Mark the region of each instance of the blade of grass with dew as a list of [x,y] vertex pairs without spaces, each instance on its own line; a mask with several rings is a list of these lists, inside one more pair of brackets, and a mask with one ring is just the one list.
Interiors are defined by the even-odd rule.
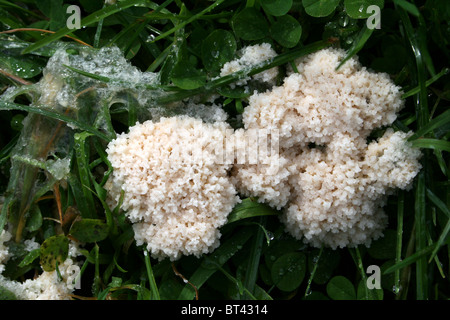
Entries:
[[[198,289],[217,271],[217,267],[220,267],[224,264],[237,252],[241,249],[251,236],[250,228],[243,228],[230,239],[223,243],[210,255],[205,257],[202,264],[193,274],[189,279],[190,283]],[[178,300],[191,300],[195,295],[195,290],[191,285],[187,284],[180,293]]]
[[113,170],[113,168],[108,158],[108,156],[103,147],[99,139],[94,139],[94,147],[100,157],[101,161],[108,167],[108,169],[104,174],[104,176],[101,182],[100,181],[100,186],[104,186]]
[[[109,206],[106,202],[106,190],[95,181],[95,177],[89,171],[90,178],[93,184],[94,184],[95,192],[91,189],[91,194],[95,195],[101,203],[104,210],[105,219],[109,229],[109,235],[113,237],[117,237],[119,233],[118,229],[117,224],[114,223],[113,215],[111,210]],[[96,213],[94,213],[95,217]]]
[[[160,11],[163,11],[167,13],[171,13],[164,9],[175,0],[167,0],[162,4],[157,6],[157,8],[149,13],[144,15],[143,17],[139,17],[136,21],[130,24],[128,23],[123,25],[126,27],[115,37],[114,36],[114,41],[112,41],[107,45],[111,45],[116,40],[122,36],[122,31],[124,31],[123,35],[130,30],[129,27],[130,25],[133,29],[132,36],[127,39],[128,44],[123,46],[124,50],[123,51],[125,56],[127,56],[132,47],[133,44],[136,39],[141,36],[141,33],[146,27],[150,21],[154,20]],[[148,38],[142,43],[147,44]],[[154,45],[153,42],[148,45]],[[122,19],[125,20],[127,19]]]
[[413,27],[408,15],[403,9],[399,8],[398,11],[401,20],[405,29],[406,36],[408,41],[410,45],[415,58],[417,77],[417,79],[419,90],[416,95],[415,103],[416,105],[416,110],[418,125],[418,129],[420,129],[427,124],[429,118],[428,101],[427,99],[425,65],[424,63],[421,49],[422,49],[418,42],[416,33]]
[[429,259],[429,262],[434,258],[439,250],[446,239],[450,231],[450,211],[449,209],[443,201],[439,199],[437,195],[434,194],[431,190],[427,189],[426,191],[428,199],[448,217],[448,220],[440,236],[435,244],[435,247]]
[[441,150],[450,152],[450,141],[441,140],[437,139],[426,138],[422,138],[422,139],[413,140],[411,143],[413,147],[437,150]]
[[[255,287],[258,274],[260,260],[263,243],[263,240],[265,236],[265,228],[267,217],[260,217],[259,222],[261,226],[258,229],[255,235],[254,240],[251,245],[250,253],[244,283],[244,287],[248,289],[249,293],[253,295]],[[245,299],[248,298],[248,294],[243,296]]]
[[421,14],[420,13],[418,9],[414,4],[409,2],[405,0],[393,0],[395,4],[399,6],[411,14],[417,17]]
[[[103,18],[98,21],[96,31],[94,37],[93,47],[95,48],[99,48],[101,35],[103,27],[104,20]],[[102,7],[102,11],[106,6],[105,2]],[[80,23],[81,25],[81,22]]]
[[218,267],[218,271],[219,269],[229,280],[235,284],[239,291],[239,294],[244,296],[246,300],[257,300],[254,295],[250,292],[250,290],[243,285],[242,282],[234,277],[229,273],[221,267]]
[[[436,267],[438,270],[440,274],[443,279],[446,277],[442,268],[442,263],[437,255],[435,255],[432,259],[427,262],[431,264],[431,260],[434,260]],[[429,232],[427,234],[428,245],[431,246],[437,247],[432,238]]]
[[363,27],[354,41],[351,47],[348,49],[346,57],[342,60],[336,68],[337,71],[346,61],[347,61],[355,55],[363,48],[365,44],[373,33],[374,29],[369,29],[365,23]]
[[86,139],[93,135],[88,132],[83,132],[81,133],[76,133],[74,136],[74,146],[76,162],[77,162],[78,173],[82,187],[82,191],[84,195],[84,200],[86,204],[87,210],[84,214],[86,218],[96,218],[96,213],[94,199],[91,191],[90,174],[88,161],[88,157],[86,145]]
[[[360,274],[362,281],[366,284],[367,280],[367,276],[364,269],[363,264],[360,253],[358,247],[354,247],[356,248],[349,248],[349,251]],[[369,300],[369,293],[367,285],[363,285],[365,286],[364,287],[365,300]]]
[[103,140],[108,142],[112,139],[98,130],[82,122],[78,121],[63,114],[49,110],[49,109],[42,106],[38,107],[39,106],[25,105],[4,101],[0,101],[0,110],[10,111],[13,110],[17,110],[24,111],[41,115],[64,122],[91,133]]
[[[395,264],[397,264],[401,261],[402,253],[402,247],[403,233],[404,211],[404,202],[405,194],[403,190],[400,190],[398,194],[397,203],[397,224],[396,245]],[[393,290],[395,294],[398,294],[400,290],[400,269],[396,269],[394,276],[394,286]]]
[[428,246],[423,249],[419,251],[417,251],[413,254],[407,257],[400,262],[395,264],[392,266],[387,268],[383,273],[383,275],[386,275],[395,271],[406,267],[413,263],[417,262],[419,259],[423,259],[434,250],[435,246],[436,245],[430,245],[432,246]]
[[19,138],[19,134],[16,134],[8,143],[8,144],[3,147],[0,151],[0,164],[4,161],[6,161],[11,156],[11,152],[17,142],[18,138]]
[[115,82],[115,83],[130,87],[131,88],[142,88],[151,90],[164,89],[164,87],[157,87],[151,86],[147,84],[133,84],[129,82],[121,80],[96,74],[95,74],[85,71],[66,65],[63,65],[70,70],[79,74],[95,80],[97,80],[101,82],[108,83]]
[[94,272],[93,291],[95,296],[98,296],[100,292],[101,288],[100,266],[99,257],[99,252],[100,248],[96,242],[95,245],[93,249],[94,255],[94,266],[95,264]]
[[[104,8],[97,11],[84,18],[80,21],[80,25],[84,27],[88,26],[125,9],[134,6],[142,6],[154,8],[158,6],[151,1],[145,0],[124,0],[126,1],[121,1],[116,4],[104,7]],[[53,34],[43,39],[36,42],[23,50],[22,54],[27,54],[40,48],[69,34],[73,31],[66,26]]]
[[[425,82],[425,86],[428,87],[432,84],[438,80],[443,76],[448,74],[450,69],[448,68],[444,68],[437,74],[433,76]],[[414,95],[420,92],[420,86],[418,86],[404,93],[401,97],[403,99],[405,99]]]
[[160,35],[155,38],[152,42],[155,42],[165,38],[166,37],[174,33],[178,30],[184,27],[207,13],[211,11],[221,4],[221,3],[225,1],[226,0],[217,0],[211,5],[206,8],[200,12],[196,14],[184,21],[178,24],[174,27]]
[[0,5],[11,7],[15,9],[19,10],[25,13],[38,19],[39,19],[43,18],[34,12],[23,7],[5,0],[0,0]]
[[[418,130],[427,125],[429,118],[428,99],[426,85],[426,70],[420,45],[417,38],[417,34],[412,25],[410,18],[404,9],[397,7],[399,16],[405,30],[405,34],[413,52],[415,60],[417,81],[420,89],[416,95],[414,101],[417,119],[417,126]],[[418,174],[415,195],[415,215],[416,237],[416,251],[421,251],[426,247],[427,241],[427,236],[426,226],[427,226],[425,189],[426,179],[426,175],[430,174],[429,169],[427,152],[422,163],[422,171]],[[426,300],[428,297],[428,270],[426,258],[421,258],[416,263],[416,296],[418,300]]]
[[258,216],[275,215],[279,214],[279,212],[271,208],[264,204],[258,202],[254,199],[250,198],[246,198],[236,205],[233,209],[228,216],[228,220],[227,223],[230,223],[244,219]]
[[[416,251],[420,251],[424,249],[426,245],[426,210],[425,187],[425,172],[421,171],[418,175],[417,180],[417,184],[415,192],[415,209],[416,243]],[[418,300],[426,300],[428,295],[427,263],[426,258],[422,257],[416,261],[416,296]]]
[[160,54],[159,56],[155,58],[155,59],[150,65],[147,69],[146,72],[155,72],[158,67],[163,63],[169,54],[171,50],[171,46],[167,46]]
[[144,256],[147,273],[149,284],[150,284],[150,288],[152,300],[160,300],[160,296],[159,291],[157,287],[153,272],[151,265],[151,263],[148,251],[144,248]]
[[314,265],[307,283],[307,286],[305,290],[304,298],[305,298],[310,295],[311,291],[311,285],[315,275],[323,250],[323,248],[325,247],[321,246],[320,250],[317,256],[314,257],[313,260]]
[[89,215],[89,209],[87,203],[84,198],[84,194],[83,189],[84,189],[79,179],[79,177],[72,173],[67,177],[68,184],[72,195],[75,201],[78,209],[81,213],[82,217],[86,215]]
[[448,125],[450,122],[450,110],[447,110],[429,122],[424,126],[415,132],[408,140],[411,141],[419,138],[424,136],[428,133],[442,126]]

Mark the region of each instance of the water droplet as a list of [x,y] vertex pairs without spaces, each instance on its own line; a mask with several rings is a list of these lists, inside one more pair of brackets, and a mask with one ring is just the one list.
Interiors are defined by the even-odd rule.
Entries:
[[348,26],[349,22],[349,17],[347,16],[341,16],[339,19],[339,25],[344,28]]
[[222,255],[224,256],[220,256],[219,259],[219,264],[223,264],[227,262],[228,258],[226,255]]
[[306,292],[305,295],[308,296],[312,294],[312,289],[309,287]]
[[401,289],[401,286],[399,285],[394,285],[392,289],[393,293],[397,295],[397,293],[398,295]]

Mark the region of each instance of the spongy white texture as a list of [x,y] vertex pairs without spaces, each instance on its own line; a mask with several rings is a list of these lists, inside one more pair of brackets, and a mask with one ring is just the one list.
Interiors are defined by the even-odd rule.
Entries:
[[5,229],[0,234],[0,274],[2,273],[4,269],[4,265],[7,261],[9,258],[9,252],[8,247],[4,244],[7,242],[11,239],[12,235]]
[[[275,50],[271,46],[268,42],[249,46],[247,46],[241,49],[239,53],[240,57],[238,59],[230,61],[224,64],[221,70],[220,75],[225,76],[241,70],[247,67],[253,66],[270,59],[274,58],[277,54]],[[274,83],[278,74],[278,68],[272,68],[263,71],[252,76],[254,79],[271,84],[275,84]],[[245,85],[251,77],[246,77],[235,83],[238,85]]]
[[[48,272],[44,271],[39,276],[34,279],[28,279],[22,282],[11,280],[0,274],[0,286],[10,291],[20,300],[68,300],[71,298],[71,294],[74,290],[76,285],[75,281],[80,272],[80,266],[71,258],[75,258],[79,253],[77,246],[70,242],[69,245],[69,257],[61,264],[58,266],[59,276],[55,269],[55,271]],[[11,235],[4,230],[0,238],[0,244],[4,241],[8,241]],[[0,264],[7,262],[0,257]],[[35,242],[33,241],[32,247],[35,247]]]
[[258,196],[270,205],[276,207],[280,204],[272,201],[271,197],[282,189],[287,199],[285,209],[281,217],[288,231],[297,238],[317,247],[324,245],[334,248],[363,244],[370,245],[371,241],[381,236],[387,220],[382,208],[389,193],[395,188],[407,189],[420,169],[420,152],[412,148],[406,140],[410,133],[394,132],[391,128],[378,140],[367,145],[366,139],[375,128],[392,124],[403,105],[400,89],[394,85],[387,75],[368,71],[353,57],[339,69],[335,68],[345,56],[345,51],[337,49],[324,49],[297,61],[298,73],[292,73],[285,80],[283,85],[266,92],[252,95],[243,115],[244,126],[248,130],[252,129],[279,130],[280,158],[287,159],[289,176],[280,180],[276,175],[270,178],[257,174],[265,169],[258,165],[244,165],[233,172],[237,189],[248,195]]
[[246,109],[243,118],[246,128],[278,128],[280,132],[280,146],[287,148],[297,144],[304,146],[311,142],[320,145],[329,143],[337,132],[346,132],[353,136],[366,136],[375,128],[392,123],[396,117],[396,113],[404,105],[400,97],[400,89],[392,83],[387,74],[370,72],[360,65],[355,58],[349,60],[336,72],[336,67],[345,56],[345,51],[336,49],[325,49],[307,56],[298,62],[297,67],[299,73],[292,74],[284,80],[284,85],[267,92],[251,95],[249,103],[251,107]]
[[75,287],[74,281],[80,272],[80,268],[71,258],[67,258],[62,264],[58,266],[61,278],[59,276],[56,271],[47,272],[45,271],[36,278],[34,279],[28,279],[23,282],[13,281],[8,279],[1,275],[0,276],[0,285],[13,293],[20,300],[68,300],[72,297],[70,295],[73,291]]
[[223,149],[226,137],[232,130],[226,122],[205,123],[200,120],[186,116],[177,116],[168,118],[161,118],[159,122],[148,121],[131,127],[129,133],[120,135],[108,145],[107,152],[113,169],[113,174],[106,187],[114,200],[118,203],[122,189],[124,193],[122,209],[126,210],[128,218],[134,223],[135,238],[138,245],[145,244],[153,257],[160,259],[167,257],[174,261],[183,255],[199,255],[209,252],[218,246],[220,235],[218,228],[225,224],[228,214],[239,200],[235,189],[228,176],[231,164],[223,161]]
[[[284,155],[279,152],[278,144],[274,142],[278,140],[278,131],[275,130],[271,132],[262,130],[249,130],[237,129],[234,134],[236,154],[235,164],[232,170],[232,180],[236,187],[243,196],[257,197],[258,202],[264,202],[280,210],[289,200],[291,187],[288,180],[295,167]],[[257,139],[264,135],[267,139]]]

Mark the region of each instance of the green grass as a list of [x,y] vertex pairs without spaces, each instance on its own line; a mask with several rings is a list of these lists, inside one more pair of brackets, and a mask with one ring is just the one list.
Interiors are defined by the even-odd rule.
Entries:
[[[13,280],[29,278],[41,269],[38,250],[28,254],[23,249],[23,240],[35,238],[40,244],[50,238],[59,246],[56,235],[75,233],[88,242],[82,251],[82,287],[74,292],[77,298],[145,300],[150,299],[321,299],[446,300],[450,298],[450,185],[449,180],[450,92],[449,71],[450,51],[450,2],[442,0],[358,0],[320,0],[272,0],[162,1],[124,0],[110,6],[99,0],[77,2],[82,12],[81,29],[72,31],[66,27],[68,1],[58,0],[12,2],[0,0],[0,55],[0,159],[0,230],[8,223],[14,227],[16,242],[10,246],[15,258],[9,261],[3,274]],[[162,106],[195,96],[205,100],[209,94],[219,94],[232,123],[247,105],[248,94],[238,89],[229,91],[227,84],[278,65],[282,70],[295,59],[328,46],[339,46],[347,50],[348,58],[356,54],[363,65],[376,71],[389,73],[394,82],[403,88],[405,105],[393,127],[413,131],[412,144],[423,151],[422,169],[410,190],[398,192],[390,197],[385,208],[390,221],[384,238],[377,240],[369,249],[363,246],[333,250],[312,248],[289,236],[277,218],[278,212],[247,197],[230,215],[229,222],[221,230],[221,245],[212,253],[199,258],[183,257],[175,262],[152,260],[144,248],[136,246],[131,225],[119,207],[111,210],[106,203],[105,183],[112,170],[105,152],[105,144],[144,116],[135,90],[160,90],[152,98],[154,103]],[[35,104],[39,90],[36,85],[49,58],[53,56],[57,42],[71,43],[71,50],[77,50],[87,44],[95,48],[117,46],[131,63],[143,71],[157,72],[162,85],[156,89],[145,83],[135,86],[122,82],[122,86],[130,88],[129,92],[115,92],[113,97],[101,96],[96,90],[118,82],[115,78],[96,75],[69,67],[74,79],[70,85],[81,94],[76,102],[83,112],[74,115],[70,110]],[[225,77],[219,77],[220,66],[244,46],[269,41],[279,54],[276,58]],[[63,181],[47,176],[43,172],[55,170],[50,161],[31,161],[47,156],[55,144],[59,148],[52,154],[53,160],[71,158],[72,164]],[[366,27],[367,16],[357,9],[360,5],[381,4],[381,28],[372,30]],[[369,290],[365,284],[371,275],[366,269],[372,265],[381,267],[381,290]],[[214,48],[213,33],[228,38],[231,45]],[[95,84],[94,88],[81,92],[81,80]],[[104,230],[94,237],[82,232],[91,228]],[[61,121],[77,129],[65,132]],[[74,222],[70,212],[80,216],[83,222]],[[218,61],[210,59],[212,52],[220,57]]]

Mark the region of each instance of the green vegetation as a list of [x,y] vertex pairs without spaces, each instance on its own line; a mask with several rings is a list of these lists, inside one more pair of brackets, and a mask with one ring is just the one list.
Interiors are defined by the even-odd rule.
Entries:
[[[86,243],[82,250],[82,285],[73,298],[120,299],[325,299],[446,300],[450,298],[450,185],[449,181],[450,123],[450,85],[448,72],[450,57],[450,2],[445,0],[268,0],[165,1],[123,0],[110,5],[98,0],[82,0],[76,3],[81,9],[81,29],[72,30],[67,27],[67,8],[74,1],[56,0],[0,1],[0,174],[0,230],[9,223],[14,231],[10,249],[14,257],[7,262],[3,275],[14,280],[29,278],[42,269],[53,270],[66,258],[68,239],[77,239]],[[152,260],[144,248],[136,246],[131,225],[119,207],[109,209],[104,185],[112,170],[105,153],[106,143],[137,121],[147,118],[146,104],[139,100],[139,94],[146,93],[150,106],[170,107],[172,103],[193,96],[207,102],[209,95],[218,94],[233,127],[239,127],[239,116],[247,103],[248,93],[238,87],[231,90],[227,84],[278,65],[282,72],[293,60],[327,46],[337,46],[347,50],[349,57],[357,54],[363,65],[376,71],[389,73],[395,83],[403,88],[406,104],[394,124],[395,128],[415,131],[410,141],[423,151],[422,168],[411,190],[391,195],[385,209],[389,217],[389,225],[384,236],[369,247],[334,249],[309,247],[285,233],[277,216],[279,212],[248,198],[236,207],[223,228],[220,247],[199,259],[187,256],[175,262]],[[76,91],[78,99],[67,106],[48,105],[36,84],[43,76],[42,71],[62,41],[74,55],[86,47],[101,48],[118,47],[129,62],[144,72],[157,72],[160,85],[153,87],[151,83],[136,84],[67,67],[72,79],[63,84]],[[269,42],[279,54],[276,58],[220,78],[220,68],[247,45]],[[368,5],[381,7],[381,29],[371,29],[366,26]],[[373,274],[366,269],[373,264],[381,268],[381,289],[369,289],[366,284]],[[27,253],[22,240],[32,238],[42,247]],[[118,83],[129,90],[101,91],[109,83]],[[14,297],[0,284],[0,299]],[[69,171],[65,171],[65,161],[70,161]]]

